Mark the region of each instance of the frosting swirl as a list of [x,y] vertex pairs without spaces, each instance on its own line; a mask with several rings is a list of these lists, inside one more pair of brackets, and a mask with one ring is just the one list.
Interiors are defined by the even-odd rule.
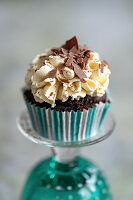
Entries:
[[79,100],[87,95],[94,96],[103,96],[108,87],[109,81],[109,77],[110,73],[109,64],[105,60],[101,61],[99,57],[99,54],[88,49],[88,48],[85,44],[83,47],[79,46],[76,37],[69,40],[60,48],[51,49],[51,50],[44,54],[37,55],[31,63],[25,78],[26,88],[31,90],[36,101],[42,103],[43,101],[50,103],[54,108],[55,104],[55,100],[60,100],[66,102],[70,96],[73,100],[75,99]]

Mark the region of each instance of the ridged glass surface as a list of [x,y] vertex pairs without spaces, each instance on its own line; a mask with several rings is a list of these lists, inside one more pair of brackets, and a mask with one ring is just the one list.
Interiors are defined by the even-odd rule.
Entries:
[[78,157],[73,161],[69,163],[65,164],[60,163],[56,161],[54,157],[45,160],[41,162],[34,168],[30,174],[23,191],[21,198],[21,200],[111,200],[112,198],[108,186],[104,177],[102,173],[98,167],[91,162],[84,159],[80,157]]

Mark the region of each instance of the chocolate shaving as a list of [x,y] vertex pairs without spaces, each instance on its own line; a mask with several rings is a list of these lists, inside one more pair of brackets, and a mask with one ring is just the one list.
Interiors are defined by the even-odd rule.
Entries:
[[73,46],[76,46],[77,50],[79,50],[79,46],[78,41],[75,35],[74,37],[69,40],[67,40],[64,46],[68,49],[70,50]]
[[85,43],[82,48],[81,46],[82,49],[87,50],[88,50],[88,47]]
[[[76,36],[75,36],[70,39],[66,41],[66,43],[59,48],[52,48],[52,55],[56,55],[60,56],[64,58],[66,57],[68,59],[66,59],[64,64],[60,64],[57,68],[59,70],[62,70],[66,67],[64,66],[71,68],[69,69],[73,69],[74,67],[75,74],[79,77],[82,82],[87,82],[83,79],[88,77],[86,75],[83,71],[84,68],[87,64],[90,57],[90,53],[91,51],[92,50],[88,49],[87,45],[82,45],[84,46],[79,45]],[[102,74],[105,65],[108,65],[109,68],[110,66],[107,62],[106,60],[103,60],[99,66],[99,69],[100,67]],[[57,70],[55,69],[49,73],[49,77],[55,77],[56,72]],[[68,80],[63,79],[62,81],[67,82]]]
[[57,70],[58,69],[52,69],[49,73],[49,78],[55,78],[55,77]]
[[108,65],[107,66],[110,68],[110,66],[106,60],[101,61],[101,64],[99,65],[99,69],[100,67],[102,74],[103,72],[104,66]]
[[67,56],[64,54],[60,54],[58,55],[64,58]]
[[71,53],[69,53],[69,56],[65,64],[67,67],[72,67],[73,59],[73,54]]
[[[48,56],[40,56],[39,59],[38,65],[35,71],[37,71],[41,66],[45,65],[45,60],[49,59],[48,58]],[[31,61],[30,65],[32,66],[33,64]]]
[[56,56],[56,53],[54,52],[53,51],[52,56]]
[[69,82],[67,79],[60,78],[61,81],[66,83],[70,83]]
[[51,51],[52,51],[57,54],[63,53],[62,52],[61,48],[52,48]]
[[86,56],[84,59],[84,68],[85,66],[86,65],[87,65],[89,59],[90,58]]
[[101,69],[101,73],[103,73],[103,70],[104,66],[102,61],[100,65],[99,63],[99,68]]
[[47,56],[40,56],[39,59],[39,63],[38,64],[39,66],[43,66],[45,64],[45,60],[48,60],[49,57]]
[[73,62],[74,71],[76,75],[80,78],[81,82],[84,82],[82,83],[87,82],[83,79],[88,77],[86,75],[80,67],[80,66]]
[[82,57],[81,57],[77,59],[77,62],[81,64],[82,62],[83,64],[83,60],[84,61]]
[[61,70],[65,68],[65,65],[63,64],[59,64],[58,66],[58,70]]
[[61,50],[63,54],[67,54],[68,52],[66,49],[62,48],[61,49]]
[[50,57],[46,56],[40,56],[39,58],[41,62],[44,62],[46,58],[47,59]]
[[88,57],[89,59],[90,57],[90,50],[86,50],[84,53],[84,55]]
[[74,54],[78,53],[78,51],[76,47],[77,46],[73,46],[70,50],[69,52],[72,52]]
[[107,65],[110,69],[110,66],[106,60],[103,60],[102,62],[105,67]]

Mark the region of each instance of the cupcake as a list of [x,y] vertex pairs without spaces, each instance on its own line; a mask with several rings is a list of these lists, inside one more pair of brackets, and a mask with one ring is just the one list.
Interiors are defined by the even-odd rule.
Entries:
[[99,133],[99,130],[103,122],[105,116],[111,104],[108,96],[107,89],[109,84],[110,66],[105,60],[100,60],[99,54],[91,50],[86,45],[80,46],[77,39],[74,35],[74,37],[66,41],[65,44],[58,48],[53,48],[42,54],[36,56],[31,63],[25,78],[25,87],[23,90],[23,95],[29,114],[33,128],[36,133],[47,139],[66,142],[74,142],[87,140]]

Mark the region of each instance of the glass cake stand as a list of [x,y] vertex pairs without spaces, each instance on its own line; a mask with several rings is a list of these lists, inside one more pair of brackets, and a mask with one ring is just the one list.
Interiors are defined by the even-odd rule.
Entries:
[[108,113],[98,134],[90,139],[74,143],[66,142],[62,142],[51,140],[46,139],[40,136],[33,130],[27,110],[23,110],[20,115],[17,121],[18,128],[23,135],[33,142],[50,146],[53,153],[53,156],[42,161],[34,167],[29,175],[25,185],[21,196],[21,200],[112,200],[112,198],[106,179],[101,171],[97,165],[92,162],[85,159],[79,156],[79,147],[87,146],[95,144],[109,137],[114,129],[115,125],[114,119],[110,113]]

